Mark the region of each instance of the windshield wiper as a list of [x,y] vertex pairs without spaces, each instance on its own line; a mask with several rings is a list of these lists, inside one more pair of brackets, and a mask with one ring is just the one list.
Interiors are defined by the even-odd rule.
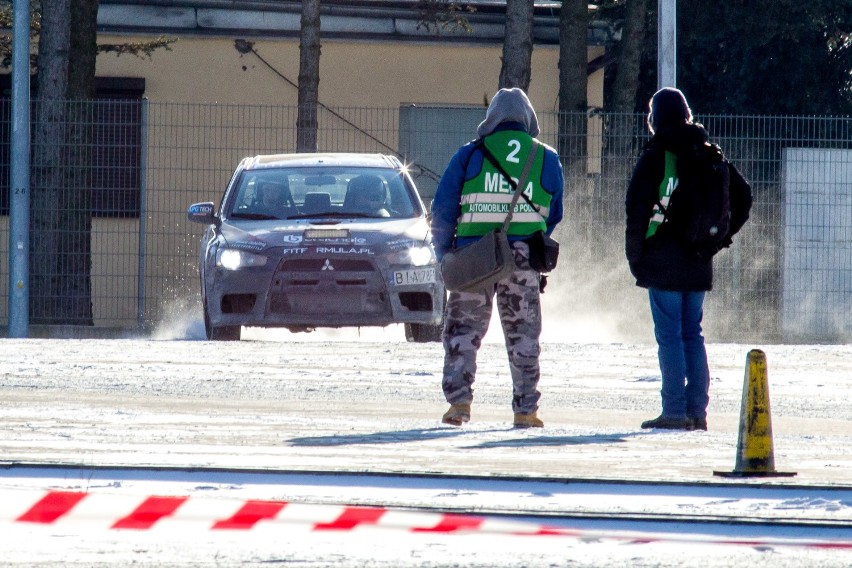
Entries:
[[229,218],[236,219],[263,220],[275,220],[280,219],[279,217],[272,215],[260,213],[236,213],[232,213]]
[[341,212],[322,212],[320,213],[293,215],[288,216],[287,219],[302,219],[326,217],[339,218],[380,218],[373,215],[363,213]]

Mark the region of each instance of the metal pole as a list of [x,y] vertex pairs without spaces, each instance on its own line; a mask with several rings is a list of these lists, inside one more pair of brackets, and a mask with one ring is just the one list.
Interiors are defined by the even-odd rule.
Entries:
[[658,89],[665,87],[676,87],[676,0],[658,0],[658,56],[657,63]]
[[149,103],[148,98],[143,98],[141,105],[141,141],[140,164],[140,197],[138,229],[138,261],[137,284],[137,327],[140,331],[144,326],[145,304],[145,276],[146,254],[146,228],[147,206],[147,177],[148,143]]
[[9,338],[23,338],[28,336],[29,268],[30,157],[30,0],[14,0],[13,11],[12,78],[12,113],[10,191],[9,265],[8,334]]

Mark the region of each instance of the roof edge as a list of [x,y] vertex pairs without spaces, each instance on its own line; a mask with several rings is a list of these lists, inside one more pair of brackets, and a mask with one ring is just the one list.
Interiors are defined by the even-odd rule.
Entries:
[[[300,35],[301,2],[291,0],[99,0],[98,32],[125,35],[182,35],[186,36],[296,38]],[[476,7],[476,12],[465,15],[472,28],[470,32],[460,29],[433,30],[420,23],[417,0],[362,0],[356,4],[341,0],[322,0],[321,11],[323,39],[347,39],[457,43],[486,43],[503,44],[506,2],[486,2],[480,1],[464,3]],[[559,45],[559,2],[536,3],[533,29],[534,41],[537,45]],[[606,45],[617,39],[615,31],[610,24],[594,20],[588,28],[587,41],[589,45]]]

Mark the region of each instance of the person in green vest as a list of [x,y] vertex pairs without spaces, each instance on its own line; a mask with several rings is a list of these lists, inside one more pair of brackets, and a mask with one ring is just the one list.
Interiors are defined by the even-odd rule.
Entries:
[[[540,133],[537,117],[530,100],[521,88],[499,89],[489,104],[485,119],[477,128],[478,138],[460,147],[450,161],[438,185],[432,205],[431,231],[434,248],[439,261],[449,251],[472,243],[488,232],[502,225],[508,214],[514,190],[501,169],[517,184],[525,167],[528,173],[507,232],[513,251],[516,270],[485,292],[450,292],[446,309],[442,341],[445,350],[442,389],[450,408],[442,417],[443,423],[459,426],[470,420],[477,353],[489,325],[495,296],[507,349],[513,388],[512,405],[515,427],[543,427],[543,422],[537,415],[539,401],[541,312],[540,299],[542,275],[529,265],[530,249],[527,240],[539,230],[550,236],[563,216],[563,170],[556,150],[533,139]],[[484,156],[487,149],[500,167]]]
[[[702,328],[704,294],[711,290],[713,281],[713,254],[696,254],[667,216],[670,201],[680,182],[678,156],[686,158],[693,147],[707,144],[710,135],[702,125],[694,121],[691,110],[683,93],[676,88],[663,88],[653,95],[649,103],[648,127],[652,137],[646,145],[634,169],[625,198],[626,217],[625,250],[630,270],[638,286],[648,289],[662,383],[661,392],[662,412],[658,417],[642,422],[642,429],[707,430],[710,376]],[[729,169],[730,227],[720,247],[730,246],[732,237],[747,221],[752,199],[750,187],[734,167],[725,161]],[[686,186],[680,192],[696,188]]]

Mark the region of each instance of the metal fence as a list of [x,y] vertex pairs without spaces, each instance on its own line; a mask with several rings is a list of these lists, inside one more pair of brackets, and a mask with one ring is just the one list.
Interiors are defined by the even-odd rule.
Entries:
[[[31,212],[32,323],[90,326],[144,331],[179,317],[201,317],[198,295],[197,251],[201,227],[186,222],[186,207],[195,201],[218,201],[239,159],[247,155],[295,152],[296,107],[166,103],[92,100],[86,114],[94,123],[83,145],[69,134],[74,124],[49,136],[33,130]],[[731,248],[716,257],[714,290],[706,302],[705,327],[709,341],[846,342],[852,333],[852,118],[830,117],[697,116],[752,185],[755,200],[751,219]],[[557,232],[563,250],[558,271],[552,276],[543,300],[547,310],[575,326],[606,323],[617,338],[647,338],[650,325],[645,293],[633,285],[623,254],[624,195],[633,166],[647,135],[643,115],[605,113],[592,115],[539,112],[543,141],[560,149],[566,164],[566,219]],[[404,105],[398,108],[322,108],[319,114],[318,150],[395,153],[411,164],[426,205],[445,165],[458,146],[472,138],[485,108]],[[10,101],[0,99],[0,230],[0,325],[7,324]],[[37,101],[31,111],[35,121],[41,110]]]

